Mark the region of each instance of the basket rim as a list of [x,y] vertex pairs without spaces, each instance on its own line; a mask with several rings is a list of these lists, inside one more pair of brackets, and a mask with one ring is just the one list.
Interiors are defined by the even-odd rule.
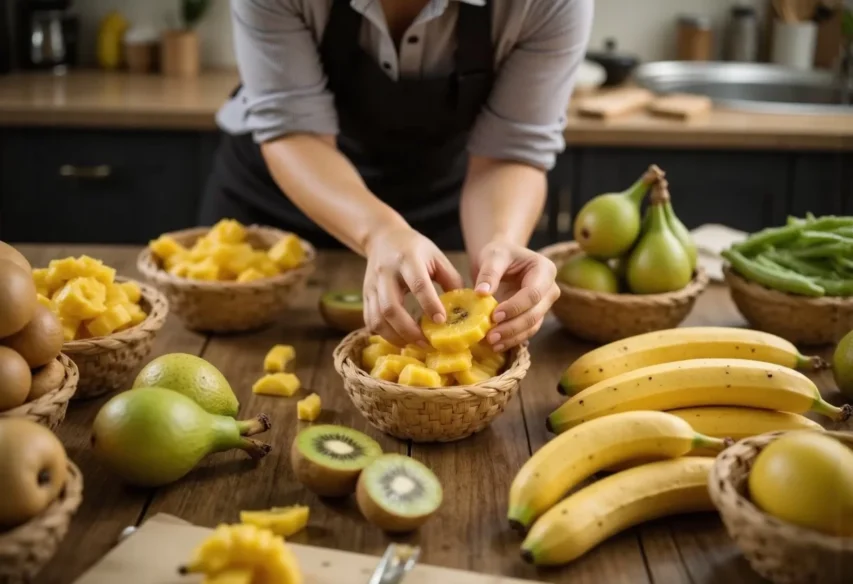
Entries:
[[[166,285],[177,287],[194,288],[211,291],[253,290],[294,283],[312,272],[317,258],[317,251],[311,243],[304,239],[297,236],[306,254],[305,260],[297,267],[283,273],[257,280],[247,282],[225,281],[205,281],[175,276],[160,267],[154,257],[150,245],[146,245],[137,256],[137,269],[145,277],[158,285]],[[178,238],[195,236],[200,237],[209,232],[212,227],[195,227],[186,229],[164,233],[160,235]],[[244,225],[246,231],[275,234],[279,237],[296,234],[273,227],[256,224]]]
[[[719,455],[714,462],[709,479],[709,490],[715,506],[721,514],[739,515],[753,525],[763,525],[763,529],[771,529],[786,540],[802,542],[829,549],[853,553],[853,537],[834,536],[792,524],[762,511],[749,499],[736,490],[728,474],[725,479],[720,476],[724,471],[728,471],[738,458],[734,455],[752,448],[765,447],[782,436],[805,430],[790,430],[770,432],[740,440]],[[823,434],[843,440],[853,447],[853,432],[827,430]],[[736,505],[723,500],[730,497],[738,503]],[[753,460],[756,455],[751,455],[748,459]],[[730,493],[723,494],[724,489]]]
[[48,392],[39,398],[23,404],[15,408],[0,413],[3,417],[23,417],[27,415],[32,408],[59,404],[67,402],[73,397],[76,392],[79,379],[79,370],[75,362],[64,353],[60,353],[56,358],[63,366],[65,370],[65,377],[62,384],[56,388]]
[[835,308],[839,307],[848,308],[853,308],[853,296],[847,297],[831,296],[815,297],[793,294],[773,289],[745,278],[735,271],[729,263],[725,263],[723,267],[723,273],[731,289],[752,297],[761,297],[766,300],[793,306],[830,307]]
[[392,397],[414,397],[428,400],[440,397],[454,399],[487,398],[497,394],[510,393],[514,391],[513,385],[519,383],[526,375],[531,364],[531,357],[526,342],[510,350],[513,357],[512,364],[499,375],[474,385],[456,386],[437,388],[421,388],[406,386],[372,377],[358,365],[351,355],[359,339],[372,335],[366,327],[349,333],[338,345],[333,354],[335,369],[344,380],[356,381],[363,387],[379,393],[388,394]]
[[[583,298],[591,302],[604,302],[639,308],[661,303],[670,303],[675,300],[686,299],[696,297],[708,287],[710,280],[706,270],[702,266],[696,265],[693,277],[688,285],[681,289],[672,292],[653,294],[612,293],[586,290],[557,281],[562,296],[556,302],[562,302],[570,298]],[[554,244],[541,248],[538,252],[557,264],[553,256],[567,254],[574,255],[581,252],[580,245],[575,241],[567,241]]]

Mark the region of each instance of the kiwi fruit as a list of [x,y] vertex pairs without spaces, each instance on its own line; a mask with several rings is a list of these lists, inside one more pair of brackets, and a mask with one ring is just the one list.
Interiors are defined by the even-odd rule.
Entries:
[[385,454],[372,461],[362,472],[357,483],[356,496],[359,509],[366,519],[384,531],[391,533],[404,533],[414,531],[425,523],[438,509],[442,503],[443,491],[441,484],[433,472],[423,464],[407,456],[396,454]]
[[319,309],[324,320],[330,327],[345,332],[351,332],[365,327],[363,315],[363,297],[360,291],[329,291],[322,296],[319,303]]
[[291,464],[297,479],[310,490],[323,497],[342,497],[353,493],[360,473],[369,463],[382,454],[381,446],[369,436],[347,427],[332,425],[318,425],[307,428],[299,433],[294,440],[291,450]]

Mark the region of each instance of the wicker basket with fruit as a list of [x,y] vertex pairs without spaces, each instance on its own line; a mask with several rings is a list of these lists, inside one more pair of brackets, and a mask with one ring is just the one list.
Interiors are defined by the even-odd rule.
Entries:
[[7,417],[19,417],[29,419],[54,430],[61,424],[65,417],[70,400],[74,397],[79,382],[79,372],[75,363],[64,354],[60,354],[58,358],[40,369],[33,375],[31,388],[25,403],[16,407],[0,412],[0,418]]
[[196,228],[162,235],[141,252],[137,261],[139,271],[168,297],[171,310],[188,329],[206,332],[239,332],[257,329],[270,324],[278,319],[304,287],[314,268],[315,250],[309,243],[292,234],[271,228],[254,225],[244,226],[234,220],[224,220],[211,228]]
[[[675,214],[664,173],[653,165],[641,178],[624,193],[604,194],[588,202],[579,212],[574,225],[575,241],[559,243],[542,249],[541,253],[557,264],[561,296],[551,309],[565,329],[580,338],[595,342],[610,342],[623,338],[677,326],[687,317],[709,280],[704,270],[697,263],[697,251],[688,231]],[[640,211],[642,203],[651,189],[651,204],[643,218]]]

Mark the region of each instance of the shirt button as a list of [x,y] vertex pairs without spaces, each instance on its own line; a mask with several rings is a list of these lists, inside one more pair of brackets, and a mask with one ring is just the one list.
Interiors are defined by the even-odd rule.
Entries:
[[385,70],[390,70],[392,67],[390,62],[386,61],[382,63],[383,68],[387,69]]
[[407,42],[410,44],[414,44],[418,43],[420,39],[419,38],[418,36],[410,36],[409,38],[408,36]]

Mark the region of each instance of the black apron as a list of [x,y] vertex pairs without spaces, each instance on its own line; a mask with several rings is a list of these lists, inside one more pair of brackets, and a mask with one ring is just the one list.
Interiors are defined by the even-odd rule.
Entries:
[[[399,212],[412,226],[444,249],[463,249],[458,210],[460,194],[467,167],[466,146],[470,130],[487,99],[494,81],[494,51],[492,43],[490,2],[481,7],[460,2],[456,36],[455,70],[447,76],[420,79],[404,78],[393,81],[358,43],[363,17],[350,6],[350,0],[334,0],[320,50],[329,88],[333,92],[340,126],[338,146],[358,170],[370,191]],[[243,222],[272,225],[296,233],[322,248],[342,246],[292,204],[276,185],[251,134],[233,136],[224,133],[202,203],[200,223],[208,226],[225,217]]]

